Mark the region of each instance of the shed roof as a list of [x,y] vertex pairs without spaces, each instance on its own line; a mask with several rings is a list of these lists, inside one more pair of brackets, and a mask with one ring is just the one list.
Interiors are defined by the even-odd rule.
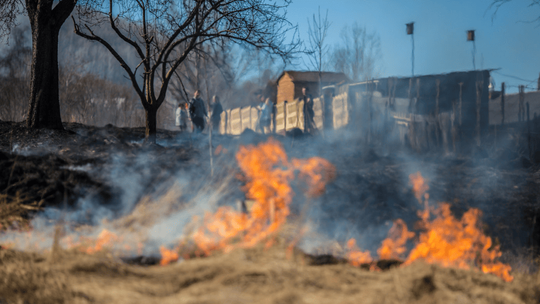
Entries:
[[[292,78],[293,82],[318,82],[319,73],[316,71],[292,71],[283,71],[277,79],[277,83],[286,73]],[[324,71],[321,76],[323,82],[336,83],[349,80],[345,74],[336,72],[330,72]]]

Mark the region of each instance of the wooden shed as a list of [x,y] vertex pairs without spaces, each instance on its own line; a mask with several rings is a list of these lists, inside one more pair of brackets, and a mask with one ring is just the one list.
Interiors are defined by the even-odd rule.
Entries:
[[[319,77],[319,73],[311,71],[285,71],[277,78],[277,102],[278,104],[284,101],[292,101],[298,98],[302,95],[302,86],[308,88],[310,94],[314,96],[318,95]],[[333,72],[322,72],[321,76],[322,86],[325,86],[343,83],[348,80],[345,74]]]

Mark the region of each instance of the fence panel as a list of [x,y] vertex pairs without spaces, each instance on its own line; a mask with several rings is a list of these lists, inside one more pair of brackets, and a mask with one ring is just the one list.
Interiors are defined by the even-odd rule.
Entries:
[[258,131],[259,117],[260,111],[255,107],[251,107],[251,113],[250,111],[251,119],[251,124],[250,128],[255,131],[257,132]]
[[240,109],[241,113],[241,129],[240,133],[244,132],[245,130],[246,129],[251,127],[251,106],[243,108]]
[[286,128],[286,111],[285,102],[283,102],[276,105],[276,112],[275,123],[276,121],[275,132],[277,133],[281,133],[285,132]]
[[231,128],[230,130],[230,134],[237,135],[241,134],[242,130],[241,109],[239,108],[235,108],[237,109],[230,110],[230,124]]
[[299,102],[295,101],[286,104],[286,118],[287,116],[286,124],[286,131],[288,131],[294,128],[299,128],[299,118],[298,103]]
[[226,134],[227,132],[226,128],[227,124],[227,117],[228,111],[223,111],[220,116],[219,130],[219,134]]
[[313,102],[314,102],[314,107],[313,105],[314,111],[314,118],[315,126],[318,130],[322,130],[323,126],[323,103],[321,99],[322,98],[315,98]]
[[334,129],[338,129],[344,126],[349,123],[348,106],[347,100],[348,96],[347,93],[343,93],[334,97],[332,102],[333,104],[333,111]]

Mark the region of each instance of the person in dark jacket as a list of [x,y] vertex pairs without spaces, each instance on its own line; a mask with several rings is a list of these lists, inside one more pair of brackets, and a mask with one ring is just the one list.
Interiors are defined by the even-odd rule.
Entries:
[[205,127],[205,120],[208,115],[206,107],[204,101],[200,98],[200,94],[198,90],[196,90],[193,97],[190,102],[190,113],[193,125],[197,130],[198,132],[202,132]]
[[302,102],[303,100],[304,128],[304,132],[306,133],[310,133],[314,131],[314,125],[315,127],[314,120],[313,99],[308,90],[305,86],[304,88],[303,86],[302,91],[303,96],[301,96],[299,101]]
[[219,132],[221,117],[222,111],[223,113],[223,108],[217,95],[214,95],[212,101],[211,119],[212,127],[214,132]]

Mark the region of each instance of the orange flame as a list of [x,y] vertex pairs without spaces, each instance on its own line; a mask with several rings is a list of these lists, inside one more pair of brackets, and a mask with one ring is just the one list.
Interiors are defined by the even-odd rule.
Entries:
[[418,215],[423,221],[427,221],[429,217],[429,206],[428,202],[429,198],[429,194],[426,192],[429,190],[429,186],[427,185],[426,181],[422,176],[420,172],[416,172],[418,173],[409,175],[410,183],[413,187],[413,192],[416,198],[421,205],[424,201],[424,211],[418,211]]
[[326,183],[334,177],[335,171],[333,166],[327,161],[321,158],[312,158],[305,160],[293,159],[289,161],[283,148],[279,142],[271,139],[267,142],[255,146],[241,146],[237,154],[236,158],[246,180],[246,184],[243,188],[247,198],[255,201],[249,213],[245,214],[234,210],[230,207],[220,207],[214,214],[206,213],[200,227],[193,235],[193,240],[202,254],[207,255],[216,250],[228,251],[235,247],[251,247],[273,234],[285,223],[290,211],[289,206],[294,194],[290,184],[297,172],[299,177],[307,181],[306,195],[315,196],[324,192]]
[[91,254],[95,253],[102,250],[106,247],[111,246],[117,241],[119,240],[118,236],[115,234],[111,232],[106,229],[103,229],[96,239],[95,244],[94,246],[88,247],[84,250],[86,253]]
[[498,245],[493,247],[491,238],[483,234],[479,228],[481,212],[480,210],[473,208],[467,211],[463,216],[461,220],[457,220],[451,213],[449,204],[443,203],[435,212],[436,218],[432,221],[425,222],[426,231],[420,234],[419,242],[416,246],[410,253],[405,264],[409,264],[413,261],[419,259],[423,259],[430,263],[438,263],[444,266],[451,266],[464,269],[468,269],[472,266],[477,266],[485,273],[491,273],[496,275],[507,281],[512,281],[513,277],[509,274],[511,267],[495,260],[502,255]]
[[450,204],[442,203],[439,208],[434,210],[435,219],[430,220],[430,211],[427,201],[429,197],[426,192],[429,188],[419,172],[416,174],[412,174],[410,178],[416,198],[421,202],[424,196],[425,209],[419,213],[424,231],[419,236],[419,242],[409,255],[405,264],[410,264],[413,260],[423,259],[430,263],[438,263],[442,265],[468,269],[472,266],[477,266],[485,273],[492,273],[507,281],[512,281],[513,277],[509,274],[511,267],[495,260],[502,255],[498,245],[493,247],[491,238],[483,234],[479,228],[480,224],[481,211],[473,207],[465,213],[461,220],[457,220],[450,211]]
[[369,251],[364,252],[359,249],[356,244],[356,239],[352,238],[347,241],[347,242],[346,246],[348,250],[346,257],[350,264],[354,266],[359,266],[362,264],[371,263],[373,260]]
[[170,250],[163,246],[161,246],[160,249],[160,251],[162,258],[160,262],[160,265],[164,266],[169,264],[169,263],[177,261],[179,258],[178,252],[178,248],[176,248],[172,250]]
[[414,237],[415,233],[413,232],[409,232],[406,224],[403,220],[399,219],[394,222],[392,227],[389,232],[389,237],[383,241],[381,247],[377,251],[380,259],[400,259],[406,250],[405,245],[408,239]]
[[[430,189],[419,172],[410,176],[410,181],[415,196],[421,204],[424,203],[424,210],[418,212],[421,222],[421,227],[424,231],[419,234],[419,241],[410,253],[404,264],[407,265],[420,258],[430,263],[437,263],[447,267],[455,267],[465,269],[476,267],[485,273],[490,273],[498,276],[508,282],[514,278],[509,274],[511,267],[496,260],[502,255],[499,245],[493,245],[491,238],[483,234],[480,228],[481,224],[481,211],[473,207],[465,213],[460,220],[456,219],[450,211],[450,204],[442,203],[440,207],[432,210],[428,204],[429,195],[426,190]],[[414,237],[414,233],[408,231],[407,226],[403,220],[397,219],[389,232],[389,237],[383,241],[377,252],[380,259],[400,259],[405,252],[407,240]],[[348,251],[347,258],[351,264],[357,266],[364,263],[371,263],[371,257],[368,251],[364,252],[357,248],[355,239],[350,239],[347,244]],[[431,211],[436,217],[431,221]]]

